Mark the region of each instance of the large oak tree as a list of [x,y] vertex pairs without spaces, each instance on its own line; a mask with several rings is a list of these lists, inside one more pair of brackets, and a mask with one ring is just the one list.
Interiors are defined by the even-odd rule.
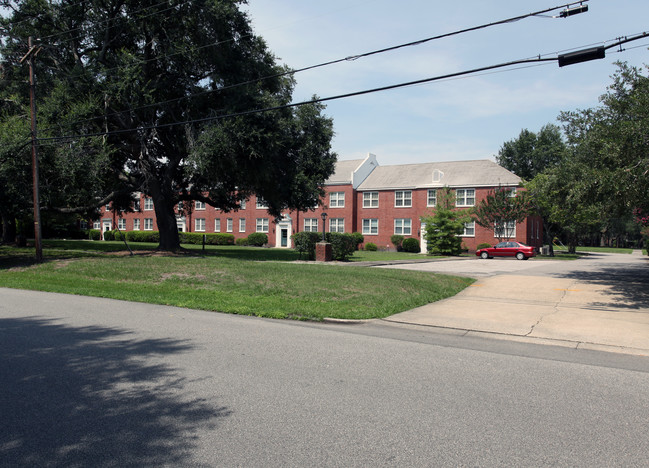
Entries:
[[[253,30],[239,0],[89,0],[85,1],[3,0],[0,4],[11,11],[2,28],[2,58],[3,76],[16,81],[26,72],[17,62],[27,51],[27,37],[33,36],[40,49],[37,59],[40,135],[62,171],[70,164],[73,173],[89,178],[79,196],[66,202],[68,211],[82,211],[111,199],[115,208],[128,207],[130,193],[141,191],[153,198],[160,235],[160,249],[171,250],[180,247],[174,208],[180,200],[200,200],[224,210],[236,209],[240,202],[254,193],[266,201],[271,215],[279,216],[284,209],[306,209],[315,206],[323,193],[322,184],[333,171],[336,156],[330,150],[333,122],[322,114],[321,104],[290,107],[294,81]],[[68,181],[78,185],[79,175]]]

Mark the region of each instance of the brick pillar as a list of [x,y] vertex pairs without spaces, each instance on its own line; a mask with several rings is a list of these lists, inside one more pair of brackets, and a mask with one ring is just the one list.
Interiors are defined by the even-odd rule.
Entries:
[[328,262],[332,261],[332,246],[330,243],[322,242],[318,242],[316,245],[316,262]]

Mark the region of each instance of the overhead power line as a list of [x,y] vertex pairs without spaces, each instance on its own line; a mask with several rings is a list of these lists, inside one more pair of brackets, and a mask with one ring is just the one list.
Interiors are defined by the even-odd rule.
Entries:
[[[543,58],[539,56],[535,58],[527,58],[448,74],[369,89],[322,98],[318,98],[300,102],[221,115],[183,121],[133,128],[85,134],[43,138],[38,141],[57,141],[102,136],[115,135],[162,128],[208,122],[260,113],[273,111],[342,99],[411,86],[463,76],[501,68],[511,67],[516,65],[558,61],[561,66],[561,56],[552,58]],[[648,31],[632,37],[625,37],[610,45],[599,48],[605,50],[630,42],[644,38],[649,37]],[[591,48],[578,52],[590,56],[589,60],[600,56],[592,57]]]
[[[583,0],[548,8],[534,12],[476,26],[450,32],[418,40],[341,58],[287,71],[269,75],[221,87],[217,89],[203,91],[172,99],[144,105],[132,108],[125,111],[119,111],[70,123],[69,125],[75,125],[120,114],[122,112],[139,110],[173,103],[231,89],[256,83],[270,79],[278,78],[332,65],[344,62],[355,61],[359,59],[400,49],[424,44],[433,41],[495,26],[519,21],[530,17],[541,16],[545,13],[561,9],[565,12],[570,10],[573,6],[582,4],[589,0]],[[135,64],[142,64],[177,55],[184,52],[175,52],[146,60],[135,62]],[[226,40],[193,48],[191,50],[198,50],[206,47],[215,46],[230,41]],[[102,72],[118,70],[122,67],[113,67]]]

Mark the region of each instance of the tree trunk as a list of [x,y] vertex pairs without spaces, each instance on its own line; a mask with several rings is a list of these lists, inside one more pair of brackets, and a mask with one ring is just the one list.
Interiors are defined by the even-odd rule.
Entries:
[[160,236],[160,242],[157,250],[172,251],[176,251],[180,249],[180,238],[178,232],[176,217],[174,209],[175,203],[169,197],[165,197],[161,192],[151,194],[153,200],[157,221],[157,225]]
[[2,244],[11,244],[15,243],[16,239],[16,226],[15,219],[16,218],[7,213],[3,212],[1,213],[2,223]]

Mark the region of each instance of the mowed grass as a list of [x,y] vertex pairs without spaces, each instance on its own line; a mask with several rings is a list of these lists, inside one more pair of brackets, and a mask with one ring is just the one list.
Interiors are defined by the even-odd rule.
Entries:
[[276,256],[294,260],[295,252],[284,249],[259,249],[238,247],[213,249],[205,257],[195,250],[178,255],[160,255],[132,247],[137,255],[130,257],[123,252],[111,253],[109,243],[88,242],[66,249],[74,244],[51,244],[47,241],[44,251],[45,260],[41,265],[33,262],[33,249],[0,248],[0,287],[8,287],[93,296],[265,317],[319,320],[326,318],[361,319],[380,318],[452,296],[472,283],[472,279],[419,272],[358,267],[351,265],[318,264],[276,260]]

